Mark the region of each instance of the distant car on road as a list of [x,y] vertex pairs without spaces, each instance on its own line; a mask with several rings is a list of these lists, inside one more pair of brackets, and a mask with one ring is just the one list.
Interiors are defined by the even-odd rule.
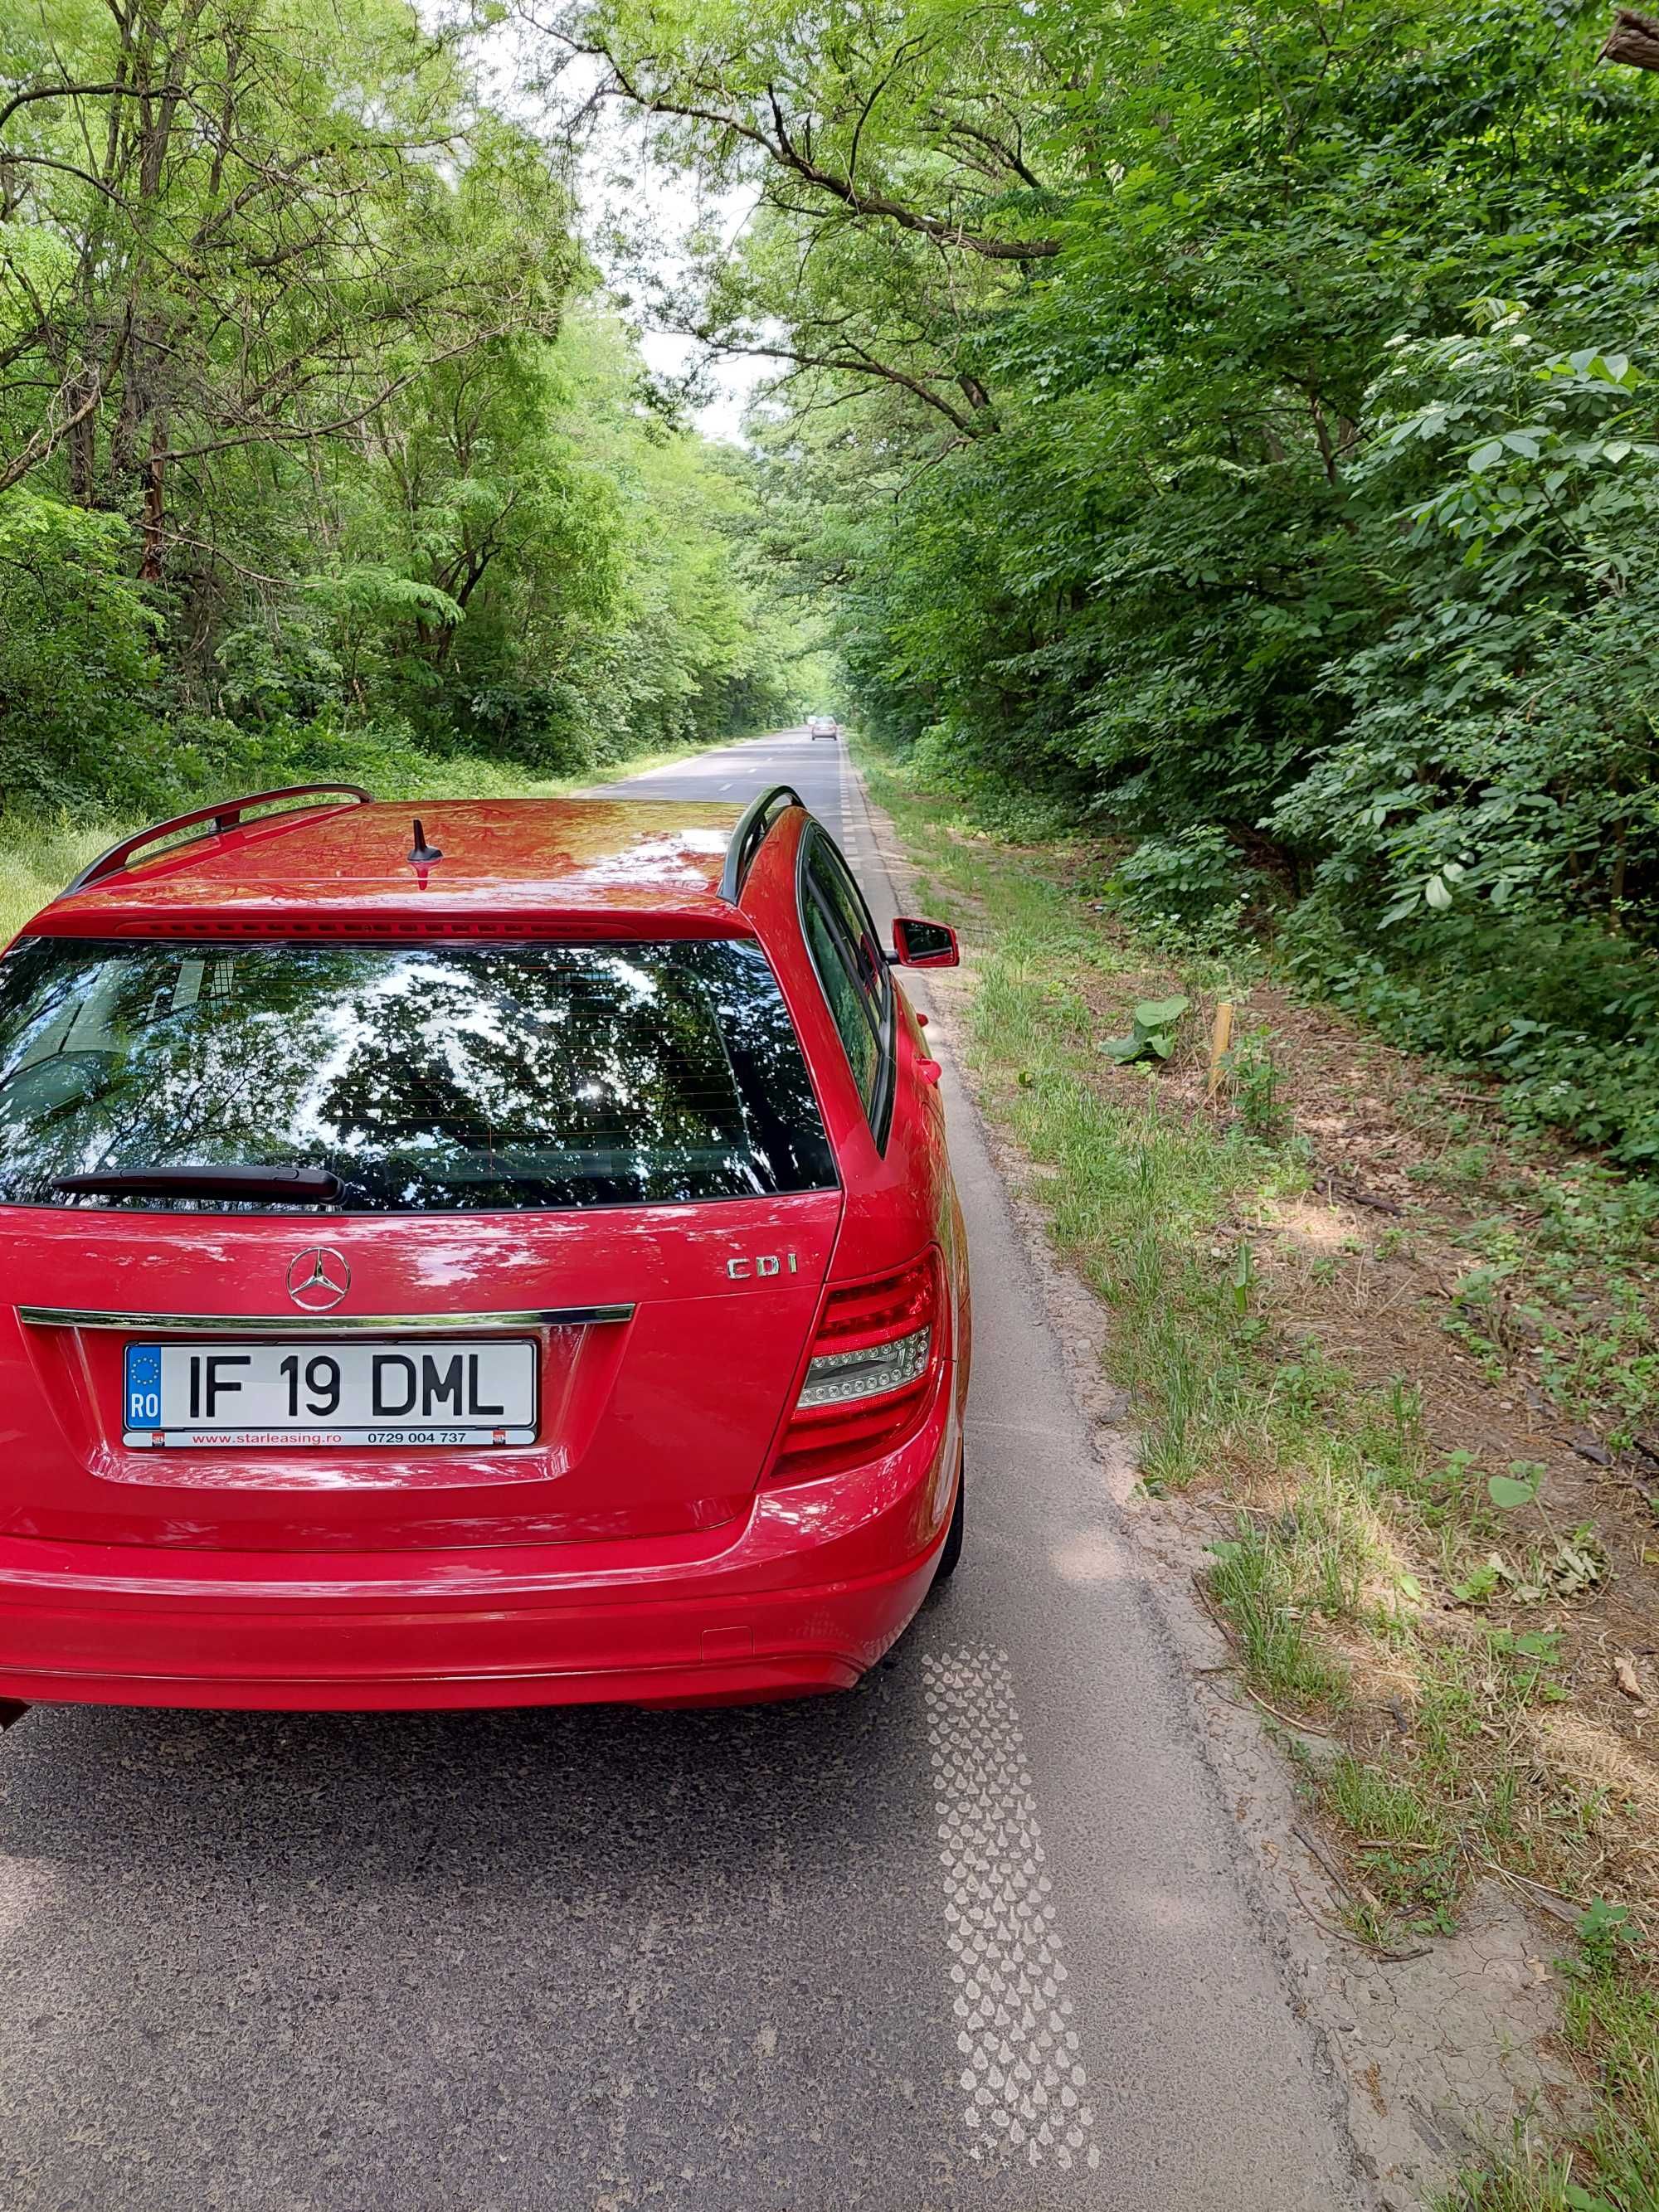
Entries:
[[817,714],[809,718],[807,726],[809,737],[815,740],[821,738],[835,739],[840,736],[840,726],[836,718],[827,714]]
[[933,1059],[892,968],[955,963],[948,928],[900,920],[887,952],[836,843],[787,787],[743,808],[671,801],[509,801],[436,806],[422,822],[354,788],[303,787],[204,808],[115,845],[30,923],[0,965],[0,1700],[308,1709],[736,1702],[848,1687],[886,1651],[963,1544],[963,1414],[970,1355],[967,1256]]

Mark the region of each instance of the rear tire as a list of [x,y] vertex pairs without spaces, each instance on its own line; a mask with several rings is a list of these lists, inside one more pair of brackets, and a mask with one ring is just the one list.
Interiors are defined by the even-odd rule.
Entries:
[[953,1513],[935,1571],[934,1585],[946,1582],[955,1573],[962,1555],[965,1526],[965,1448],[959,1469]]

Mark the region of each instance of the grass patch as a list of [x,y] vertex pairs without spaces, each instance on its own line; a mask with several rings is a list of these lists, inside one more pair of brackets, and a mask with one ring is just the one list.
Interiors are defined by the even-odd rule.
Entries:
[[[1606,2092],[1582,2142],[1549,2149],[1529,2136],[1445,2200],[1443,2212],[1659,2212],[1659,1999],[1642,1915],[1659,1915],[1659,1869],[1642,1765],[1607,1712],[1607,1634],[1599,1616],[1613,1543],[1571,1491],[1574,1459],[1473,1449],[1469,1432],[1496,1433],[1521,1400],[1595,1416],[1611,1448],[1643,1430],[1659,1439],[1659,1357],[1651,1325],[1653,1192],[1591,1162],[1517,1144],[1414,1077],[1375,1157],[1386,1163],[1417,1143],[1433,1172],[1376,1199],[1363,1236],[1332,1196],[1330,1125],[1344,1172],[1351,1105],[1372,1079],[1345,1070],[1334,1100],[1309,1097],[1314,1037],[1296,1052],[1249,1010],[1263,979],[1260,954],[1215,933],[1177,945],[1102,905],[1097,850],[915,780],[892,756],[860,745],[860,761],[925,878],[925,899],[960,929],[969,960],[962,1042],[988,1110],[1030,1160],[1056,1243],[1114,1313],[1105,1361],[1137,1407],[1146,1491],[1198,1490],[1223,1518],[1206,1578],[1246,1679],[1264,1705],[1335,1737],[1335,1756],[1300,1761],[1305,1790],[1341,1846],[1352,1932],[1381,1946],[1450,1931],[1470,1884],[1495,1876],[1530,1900],[1541,1887],[1588,1908],[1567,1985],[1566,2031]],[[1124,1066],[1104,1046],[1130,1030],[1133,1006],[1179,994],[1191,1002],[1170,1057]],[[1207,1098],[1209,1009],[1224,996],[1241,1008],[1220,1106]],[[1417,1267],[1443,1285],[1432,1302],[1413,1295]],[[1390,1367],[1397,1346],[1433,1358]]]
[[1304,1580],[1288,1547],[1241,1522],[1237,1538],[1212,1545],[1215,1565],[1209,1577],[1212,1593],[1234,1625],[1249,1675],[1271,1696],[1295,1705],[1334,1708],[1346,1703],[1350,1687],[1347,1670],[1320,1650],[1309,1636],[1310,1612]]

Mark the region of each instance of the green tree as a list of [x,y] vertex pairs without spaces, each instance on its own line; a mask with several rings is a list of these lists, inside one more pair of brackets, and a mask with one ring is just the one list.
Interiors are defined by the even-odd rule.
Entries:
[[[1167,836],[1215,828],[1310,902],[1293,925],[1299,959],[1418,1040],[1528,1067],[1536,1104],[1579,1035],[1618,1052],[1552,1093],[1572,1125],[1639,1154],[1659,1107],[1621,1060],[1628,1112],[1606,1090],[1650,1003],[1659,894],[1647,600],[1656,565],[1649,365],[1655,358],[1654,86],[1595,66],[1602,18],[1578,4],[1377,0],[1128,0],[951,9],[925,0],[738,19],[721,1],[566,0],[549,27],[705,189],[749,182],[759,208],[731,250],[712,240],[665,312],[714,343],[775,355],[782,370],[757,420],[768,473],[796,484],[796,583],[833,592],[841,658],[869,720],[968,780],[1044,787],[1103,825]],[[1470,963],[1508,993],[1510,1025],[1453,986]]]

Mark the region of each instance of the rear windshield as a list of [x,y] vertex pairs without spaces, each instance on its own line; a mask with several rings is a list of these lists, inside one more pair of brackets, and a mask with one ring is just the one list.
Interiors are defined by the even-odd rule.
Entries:
[[59,1193],[57,1177],[161,1166],[316,1167],[333,1171],[344,1187],[325,1210],[364,1212],[571,1207],[737,1198],[832,1186],[836,1172],[798,1042],[766,957],[752,942],[726,941],[585,945],[106,942],[45,938],[25,940],[0,959],[0,1203],[291,1212],[294,1203]]

